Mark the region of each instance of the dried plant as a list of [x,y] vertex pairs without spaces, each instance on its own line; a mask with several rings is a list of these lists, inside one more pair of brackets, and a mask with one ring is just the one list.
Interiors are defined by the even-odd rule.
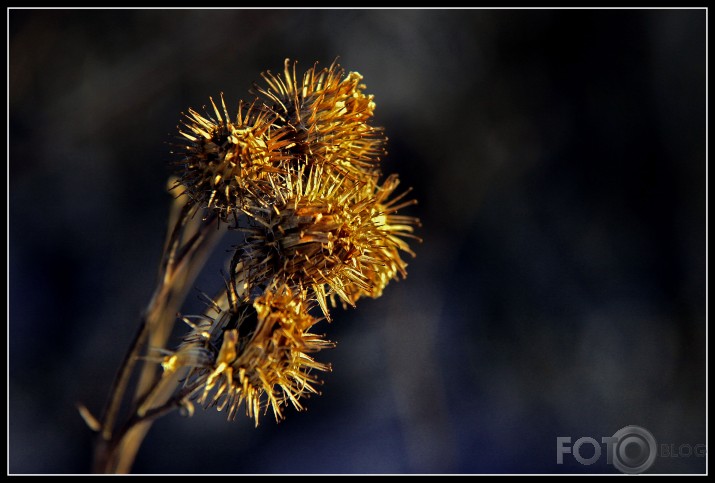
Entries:
[[[369,124],[375,108],[373,96],[365,94],[359,73],[346,73],[335,63],[322,70],[315,65],[298,78],[295,63],[286,59],[283,75],[261,74],[266,84],[253,87],[257,98],[250,103],[239,102],[235,116],[229,113],[223,95],[203,114],[191,109],[183,116],[174,177],[169,189],[176,193],[156,289],[117,376],[101,419],[95,419],[83,405],[79,411],[89,426],[98,433],[94,464],[96,472],[128,472],[143,439],[155,419],[178,408],[191,416],[196,405],[224,410],[232,420],[243,410],[257,424],[270,409],[277,421],[283,418],[288,405],[303,411],[305,398],[318,392],[319,372],[330,371],[330,365],[316,360],[313,354],[334,345],[314,329],[321,319],[331,320],[330,310],[338,304],[353,306],[362,296],[379,297],[389,281],[406,275],[402,252],[415,256],[407,244],[419,220],[397,213],[415,200],[404,201],[408,191],[395,195],[400,180],[394,173],[381,182],[380,159],[385,153],[385,138],[381,129]],[[229,230],[244,232],[243,240],[228,258],[223,290],[214,297],[205,296],[206,310],[201,314],[176,317],[191,286],[218,240]],[[166,344],[178,319],[188,328],[179,347],[170,350]],[[136,387],[129,391],[129,381],[141,361]]]

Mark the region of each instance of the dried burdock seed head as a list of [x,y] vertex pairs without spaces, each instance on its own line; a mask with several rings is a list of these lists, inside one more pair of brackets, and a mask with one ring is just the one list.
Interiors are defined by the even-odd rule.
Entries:
[[393,200],[389,199],[399,183],[397,176],[390,176],[382,185],[366,184],[356,186],[336,176],[325,173],[322,168],[313,168],[306,174],[303,167],[287,175],[271,176],[271,184],[278,186],[276,202],[270,206],[256,206],[247,211],[256,224],[247,239],[248,243],[237,254],[235,258],[262,271],[265,277],[293,287],[308,287],[329,320],[327,298],[335,295],[346,304],[353,305],[363,295],[378,297],[388,282],[399,275],[405,276],[406,264],[400,256],[400,251],[414,255],[403,238],[412,236],[413,227],[420,222],[415,218],[397,215],[397,211],[414,201],[400,202],[401,196]]
[[281,163],[288,159],[282,150],[292,142],[286,139],[287,130],[282,131],[275,125],[276,115],[253,104],[247,106],[240,102],[237,113],[233,119],[229,114],[222,94],[220,100],[221,110],[211,98],[213,113],[202,115],[191,108],[184,116],[180,133],[184,142],[182,159],[175,163],[179,180],[176,187],[183,187],[185,192],[195,204],[215,210],[225,219],[246,204],[246,200],[256,196],[256,192],[260,191],[260,184],[268,173],[277,171]]
[[365,85],[361,84],[362,76],[355,71],[345,75],[344,70],[335,62],[328,68],[318,69],[316,64],[300,77],[296,74],[296,63],[286,59],[283,76],[266,71],[262,75],[267,86],[255,85],[255,91],[279,117],[276,122],[287,128],[292,142],[287,148],[290,155],[300,162],[310,165],[320,165],[355,181],[363,181],[367,178],[377,179],[380,173],[379,166],[380,157],[384,155],[386,139],[381,129],[368,124],[373,115],[375,107],[373,96],[364,94]]
[[243,304],[236,306],[230,300],[227,308],[214,317],[201,316],[205,323],[197,325],[185,319],[193,329],[177,351],[164,357],[162,365],[165,378],[183,368],[188,370],[185,385],[193,388],[191,394],[198,394],[198,403],[206,407],[216,406],[219,411],[227,409],[229,419],[235,418],[241,405],[245,402],[246,414],[258,424],[261,415],[271,408],[277,421],[283,418],[283,408],[289,404],[300,410],[304,409],[300,399],[318,392],[317,387],[321,382],[314,376],[313,371],[330,371],[330,366],[316,361],[310,355],[323,349],[333,347],[333,343],[309,331],[319,320],[311,315],[306,292],[297,292],[286,286],[271,285],[264,294],[256,298],[250,306]]

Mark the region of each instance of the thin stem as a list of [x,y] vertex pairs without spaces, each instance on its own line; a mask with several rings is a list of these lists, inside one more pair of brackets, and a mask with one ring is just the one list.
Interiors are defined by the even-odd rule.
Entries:
[[[110,394],[101,423],[101,432],[95,448],[95,470],[102,473],[129,472],[139,447],[154,420],[176,408],[181,400],[169,399],[176,388],[178,381],[166,381],[157,376],[157,365],[146,361],[141,369],[134,391],[132,407],[125,422],[120,429],[115,431],[115,425],[133,373],[142,350],[150,348],[163,349],[174,325],[176,314],[188,293],[190,287],[208,258],[212,248],[224,232],[217,229],[217,218],[214,213],[201,220],[195,219],[195,208],[177,199],[170,216],[173,224],[168,231],[158,277],[158,285],[150,302],[141,319],[139,327],[123,360],[110,390]],[[152,399],[144,409],[144,403],[151,394]]]
[[[136,333],[123,359],[110,389],[110,395],[102,415],[102,437],[107,441],[111,439],[114,426],[128,384],[133,370],[136,364],[138,354],[147,337],[149,326],[147,322],[147,313],[154,313],[153,309],[156,305],[157,297],[153,297],[146,312],[142,317]],[[190,209],[189,205],[184,204],[181,209],[177,222],[167,237],[165,245],[165,253],[162,259],[162,264],[159,279],[160,288],[165,281],[174,259],[173,254],[180,239],[180,235]]]
[[143,423],[154,420],[180,407],[185,399],[189,397],[201,387],[203,380],[191,386],[185,388],[162,405],[147,410],[144,414],[140,415],[135,412],[133,417],[126,424],[124,429],[119,433],[120,437],[128,432],[133,426]]
[[[159,278],[160,284],[151,305],[153,309],[147,318],[149,329],[149,345],[153,348],[163,348],[174,325],[175,316],[189,291],[191,284],[206,261],[211,247],[219,238],[213,228],[216,223],[216,217],[213,213],[195,226],[192,219],[195,213],[184,205],[182,209],[175,227],[166,243],[166,251]],[[151,364],[145,364],[141,370],[134,397],[135,400],[143,398],[157,382],[155,366]],[[201,248],[208,249],[201,252]]]
[[124,358],[110,390],[110,396],[102,416],[102,427],[101,431],[103,439],[109,441],[112,437],[112,430],[132,372],[137,360],[137,356],[142,345],[148,333],[147,329],[146,318],[142,317],[140,325]]

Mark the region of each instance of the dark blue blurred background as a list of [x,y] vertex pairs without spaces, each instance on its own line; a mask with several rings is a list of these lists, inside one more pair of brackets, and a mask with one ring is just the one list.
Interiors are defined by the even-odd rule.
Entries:
[[[325,331],[339,346],[319,356],[335,368],[326,378],[322,396],[309,400],[307,413],[293,412],[278,426],[268,416],[257,430],[246,417],[230,424],[223,413],[199,410],[191,419],[174,414],[157,422],[136,460],[135,472],[191,473],[616,472],[603,458],[587,468],[566,454],[564,465],[556,465],[556,436],[610,436],[625,425],[643,425],[660,443],[697,445],[705,442],[705,30],[705,11],[554,11],[9,11],[10,166],[10,289],[9,472],[88,472],[92,438],[73,405],[79,401],[99,413],[113,375],[153,289],[170,200],[165,190],[169,146],[181,111],[202,106],[221,91],[235,104],[265,69],[280,70],[285,57],[297,58],[303,70],[317,60],[326,66],[338,55],[345,69],[359,71],[377,102],[376,124],[384,126],[390,139],[385,173],[397,171],[421,203],[411,212],[424,220],[408,279],[390,285],[381,299],[362,301],[357,310],[339,311]],[[705,458],[660,458],[650,472],[704,472]],[[197,282],[208,292],[220,284],[217,261]],[[200,306],[192,294],[186,310]]]

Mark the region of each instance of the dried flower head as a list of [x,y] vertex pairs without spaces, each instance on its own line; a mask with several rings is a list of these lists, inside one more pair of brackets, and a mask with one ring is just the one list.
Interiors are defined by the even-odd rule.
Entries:
[[171,375],[181,368],[190,370],[185,384],[198,389],[198,403],[207,407],[216,406],[219,411],[228,409],[228,419],[234,419],[241,405],[245,402],[246,414],[258,424],[260,416],[270,407],[277,421],[283,418],[283,408],[290,403],[298,410],[304,410],[299,399],[318,393],[316,387],[321,382],[313,375],[313,371],[330,371],[330,365],[315,361],[310,354],[335,345],[309,330],[320,320],[310,315],[305,295],[296,293],[286,286],[273,287],[253,302],[253,311],[246,310],[245,306],[231,304],[214,318],[206,318],[203,325],[192,324],[193,329],[177,351],[165,357],[162,364],[165,376]]
[[252,266],[265,277],[293,287],[310,287],[325,315],[329,319],[327,298],[334,295],[352,306],[363,295],[378,297],[388,282],[399,274],[404,277],[406,265],[400,255],[400,250],[415,256],[403,238],[412,236],[413,226],[420,222],[415,218],[397,215],[396,212],[415,201],[400,202],[406,193],[392,200],[388,200],[399,184],[398,176],[392,175],[381,185],[368,183],[357,186],[319,168],[312,168],[306,175],[304,167],[284,176],[271,177],[271,182],[276,188],[277,200],[271,205],[253,207],[247,212],[256,222],[246,245],[237,252],[236,259],[241,261],[243,266]]
[[205,116],[192,109],[185,114],[180,133],[185,141],[183,158],[176,164],[179,180],[176,186],[182,186],[193,203],[216,210],[224,218],[244,206],[247,199],[254,198],[260,190],[260,183],[268,173],[276,171],[282,162],[291,158],[283,153],[283,149],[292,142],[286,138],[287,132],[275,126],[276,115],[254,104],[247,106],[240,102],[235,118],[231,118],[226,107],[223,95],[220,97],[223,115],[211,97],[215,117],[206,112]]
[[355,71],[345,75],[344,70],[335,62],[328,68],[318,69],[316,64],[299,78],[296,72],[296,62],[285,59],[283,76],[266,71],[262,74],[267,86],[255,86],[256,92],[263,97],[267,104],[279,117],[277,121],[288,130],[291,141],[288,151],[296,160],[309,165],[322,165],[352,180],[362,181],[366,178],[379,178],[379,159],[385,152],[385,139],[382,129],[368,125],[375,109],[374,96],[364,94],[365,85],[361,84],[363,77]]

